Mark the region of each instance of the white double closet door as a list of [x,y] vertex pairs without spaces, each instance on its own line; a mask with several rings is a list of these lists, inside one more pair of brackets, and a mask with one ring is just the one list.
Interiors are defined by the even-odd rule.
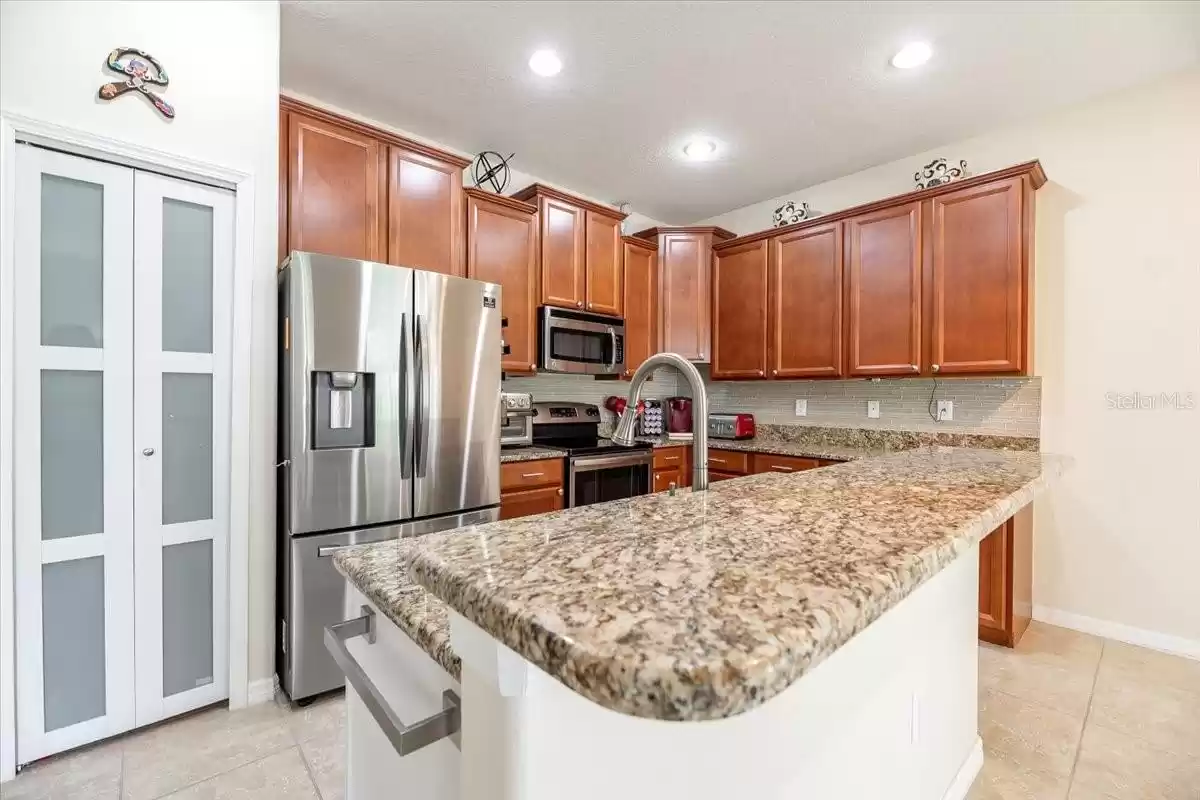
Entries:
[[227,559],[229,520],[230,297],[233,244],[232,192],[22,144],[17,147],[14,317],[15,547],[18,761],[24,763],[227,698]]

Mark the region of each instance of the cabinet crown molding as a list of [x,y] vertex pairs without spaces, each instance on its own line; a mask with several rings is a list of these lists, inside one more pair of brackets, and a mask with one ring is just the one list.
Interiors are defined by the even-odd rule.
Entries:
[[465,169],[473,160],[400,135],[344,116],[324,108],[280,94],[280,107],[286,111],[292,111],[372,137],[385,143]]
[[464,187],[463,192],[468,197],[483,202],[489,203],[532,215],[537,213],[537,207],[529,203],[510,197],[471,187]]
[[512,197],[518,200],[527,201],[540,196],[549,197],[620,221],[629,216],[612,207],[593,202],[541,183],[534,183],[513,194]]
[[647,239],[657,239],[658,235],[675,233],[692,234],[709,234],[715,239],[726,240],[735,238],[736,234],[726,229],[715,226],[656,226],[638,232],[632,235],[638,238]]
[[1046,183],[1047,177],[1038,159],[1003,169],[985,173],[928,189],[915,191],[890,197],[826,214],[790,225],[766,229],[714,244],[714,252],[758,240],[770,238],[793,231],[815,227],[884,209],[893,206],[899,206],[966,189],[995,181],[1024,176],[1028,176],[1032,188],[1036,190]]
[[621,237],[623,243],[650,251],[657,252],[657,242],[635,236],[626,235]]

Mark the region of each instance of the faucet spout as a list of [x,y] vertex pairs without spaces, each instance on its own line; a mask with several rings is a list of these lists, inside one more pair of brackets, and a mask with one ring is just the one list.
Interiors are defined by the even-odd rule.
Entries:
[[693,424],[693,473],[692,488],[694,492],[708,489],[707,450],[708,412],[707,391],[699,372],[691,362],[676,353],[661,353],[652,356],[642,363],[632,377],[627,403],[611,440],[622,446],[631,446],[634,442],[634,432],[638,405],[643,384],[648,376],[659,366],[672,366],[688,381],[692,396]]

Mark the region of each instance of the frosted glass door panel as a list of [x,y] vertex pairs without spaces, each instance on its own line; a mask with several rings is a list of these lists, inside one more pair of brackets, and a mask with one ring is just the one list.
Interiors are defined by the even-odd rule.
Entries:
[[211,374],[163,373],[162,381],[162,524],[168,524],[213,519],[213,411]]
[[134,401],[133,170],[20,143],[15,147],[12,348],[13,485],[17,751],[17,762],[26,763],[126,731],[135,720],[134,613]]
[[104,532],[104,510],[103,373],[98,371],[43,370],[41,374],[41,486],[42,538],[46,540]]
[[212,540],[205,540],[169,546],[163,549],[163,624],[163,695],[168,696],[211,684],[214,680],[213,639],[213,563]]
[[106,715],[105,611],[104,560],[101,556],[47,564],[42,567],[43,649],[43,696],[45,731],[51,731]]
[[162,211],[162,345],[165,351],[212,353],[213,295],[213,211],[211,207],[165,198]]
[[40,237],[41,251],[41,344],[51,346],[83,347],[98,348],[103,344],[104,185],[48,174],[41,174],[41,215]]
[[230,192],[140,171],[135,178],[134,266],[136,303],[135,392],[139,404],[135,422],[137,457],[134,512],[136,519],[136,613],[138,680],[136,710],[137,724],[148,724],[228,697],[227,622],[227,562],[229,523],[229,370],[233,250],[233,196]]

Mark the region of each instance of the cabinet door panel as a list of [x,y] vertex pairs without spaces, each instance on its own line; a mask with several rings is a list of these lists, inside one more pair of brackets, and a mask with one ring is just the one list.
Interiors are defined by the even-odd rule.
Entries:
[[711,251],[707,238],[698,234],[669,233],[661,235],[659,254],[661,278],[660,313],[660,327],[663,351],[677,353],[688,359],[707,361],[710,357],[709,291]]
[[1022,178],[967,189],[932,198],[932,244],[930,268],[932,273],[931,368],[939,374],[1018,372],[1024,370],[1023,331],[1027,323],[1025,309],[1026,278],[1022,259]]
[[386,261],[387,247],[384,161],[384,149],[379,140],[292,112],[287,115],[289,132],[288,177],[288,249],[315,252],[344,257],[376,261]]
[[914,375],[920,372],[921,205],[916,202],[855,217],[846,222],[848,281],[847,318],[848,374],[852,376],[885,375]]
[[1008,578],[1006,552],[1008,535],[1007,523],[991,533],[980,542],[979,553],[979,626],[985,638],[989,630],[1003,636],[1007,626],[1006,597]]
[[533,373],[536,368],[536,215],[472,196],[467,198],[467,255],[466,276],[472,279],[495,283],[502,287],[501,310],[508,323],[504,331],[504,338],[510,349],[509,354],[502,357],[501,366],[506,373]]
[[388,261],[392,264],[458,276],[463,276],[462,241],[463,200],[461,168],[393,145],[389,150],[389,214]]
[[713,347],[711,373],[712,379],[754,379],[766,376],[768,282],[768,241],[762,240],[719,252],[713,257],[712,280],[713,304]]
[[540,257],[541,283],[541,303],[549,305],[578,309],[583,307],[585,288],[585,215],[583,210],[570,204],[550,198],[543,197],[540,202],[541,228]]
[[650,247],[627,241],[622,245],[625,334],[625,367],[624,377],[629,378],[648,357],[658,352],[657,314],[658,310],[658,285],[657,252]]
[[840,222],[783,235],[771,240],[770,296],[771,300],[770,377],[777,378],[839,377],[842,372],[842,315],[843,231]]
[[500,520],[519,518],[563,509],[563,490],[561,486],[551,486],[529,490],[501,493]]
[[791,473],[817,468],[821,465],[818,460],[813,458],[785,456],[759,453],[754,455],[753,460],[754,474],[774,472]]
[[589,210],[586,214],[586,299],[587,309],[595,313],[621,316],[623,308],[620,221]]

